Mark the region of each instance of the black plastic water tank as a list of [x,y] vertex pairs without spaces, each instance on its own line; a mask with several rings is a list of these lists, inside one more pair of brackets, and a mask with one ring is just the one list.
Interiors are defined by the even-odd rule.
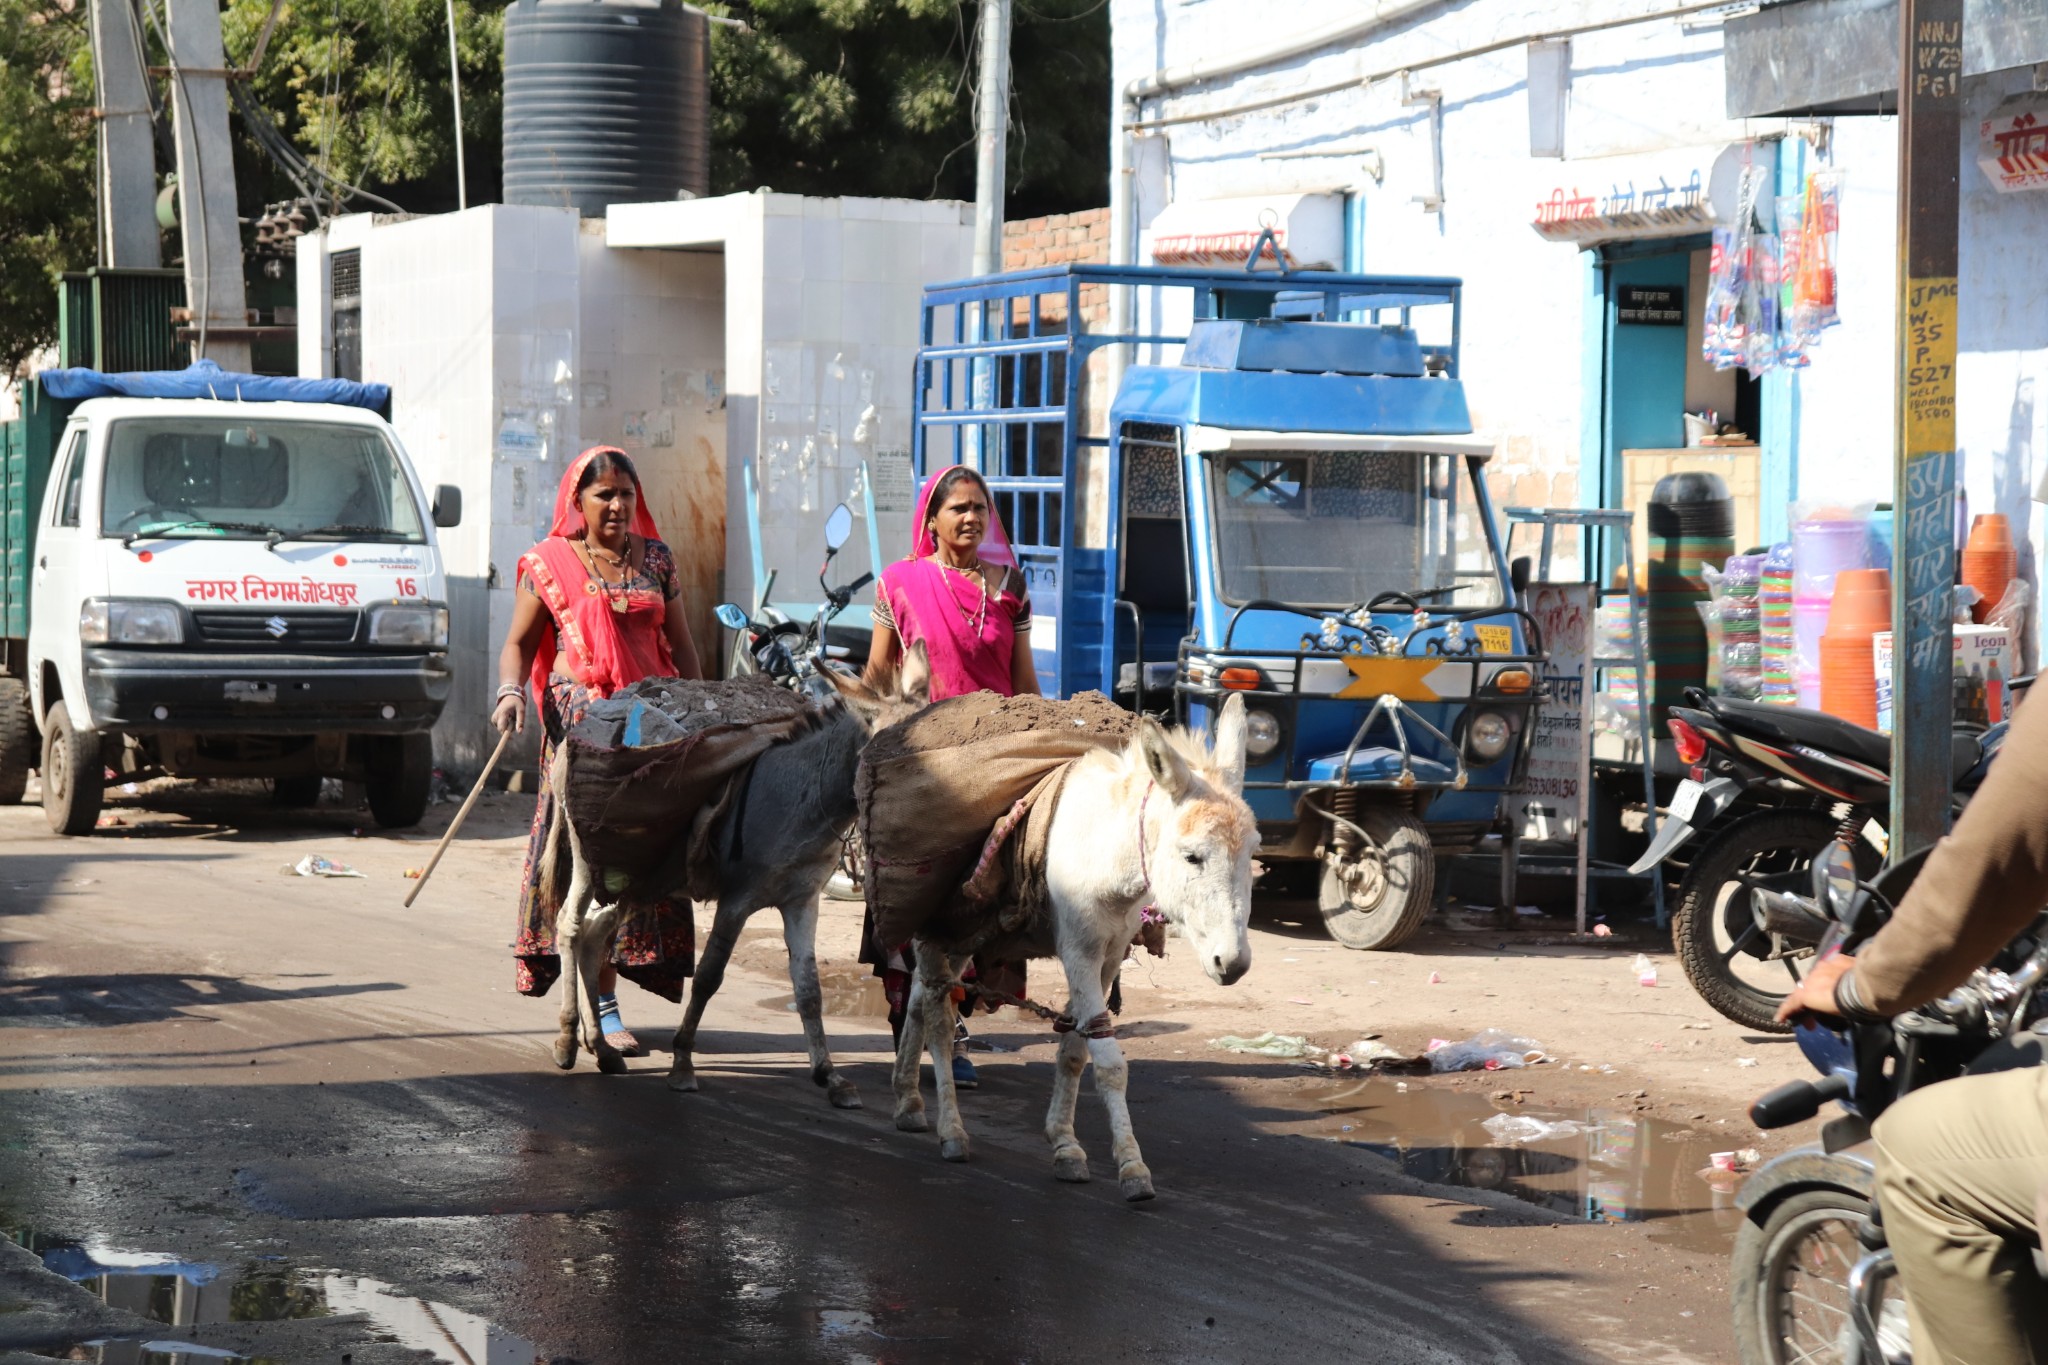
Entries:
[[573,207],[588,215],[602,214],[609,204],[674,199],[681,190],[698,196],[708,192],[708,20],[675,0],[518,0],[505,11],[503,70],[503,166],[505,202]]

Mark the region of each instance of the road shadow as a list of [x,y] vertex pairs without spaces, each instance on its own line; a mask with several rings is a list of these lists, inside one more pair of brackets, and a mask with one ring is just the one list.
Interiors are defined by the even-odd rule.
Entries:
[[115,973],[83,975],[47,975],[0,981],[0,1027],[107,1027],[206,1017],[192,1011],[234,1005],[315,1000],[405,989],[397,982],[341,983],[285,988],[258,986],[237,977],[200,973]]

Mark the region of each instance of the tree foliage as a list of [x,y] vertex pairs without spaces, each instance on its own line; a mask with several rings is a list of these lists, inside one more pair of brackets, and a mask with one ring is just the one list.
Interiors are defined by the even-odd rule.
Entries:
[[[748,0],[705,8],[744,20],[751,32],[715,26],[712,46],[713,192],[766,188],[806,194],[973,198],[975,169],[974,122],[977,4],[972,0]],[[1103,0],[1019,0],[1014,9],[1006,206],[1012,218],[1095,207],[1106,201],[1109,88],[1109,19]]]
[[58,0],[0,0],[0,165],[7,169],[0,176],[0,376],[12,375],[26,358],[54,338],[56,327],[55,275],[61,270],[92,263],[96,225],[93,193],[95,148],[89,38],[84,5],[70,6]]

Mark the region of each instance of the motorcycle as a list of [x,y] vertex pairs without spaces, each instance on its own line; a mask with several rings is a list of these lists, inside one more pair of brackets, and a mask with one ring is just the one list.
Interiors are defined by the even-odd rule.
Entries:
[[[766,602],[774,580],[770,573],[752,618],[734,603],[719,603],[714,612],[721,624],[736,633],[727,677],[759,674],[821,702],[837,694],[818,676],[822,659],[857,669],[866,665],[866,635],[849,632],[835,637],[832,621],[845,609],[854,595],[874,581],[873,573],[865,573],[849,584],[835,587],[827,582],[833,560],[852,533],[852,514],[843,502],[828,515],[825,528],[826,554],[818,576],[824,597],[812,620],[800,626]],[[864,864],[857,833],[850,828],[842,848],[840,865],[826,885],[825,894],[834,900],[860,900],[863,894]]]
[[[1692,771],[1679,785],[1649,849],[1630,869],[1639,875],[1661,865],[1703,831],[1712,831],[1681,880],[1671,923],[1674,948],[1690,983],[1717,1012],[1749,1029],[1776,1034],[1789,1030],[1773,1016],[1827,927],[1824,922],[1793,915],[1782,901],[1759,901],[1745,891],[1797,892],[1807,883],[1815,855],[1839,840],[1852,849],[1862,875],[1874,876],[1882,862],[1890,798],[1890,738],[1823,712],[1711,696],[1689,688],[1686,707],[1672,707],[1667,725],[1676,754]],[[1981,782],[2009,727],[2003,721],[1986,729],[1959,726],[1952,739],[1952,777],[1957,811]],[[1752,912],[1766,902],[1778,908],[1768,917]]]
[[[1747,1179],[1736,1200],[1746,1219],[1737,1234],[1731,1268],[1735,1332],[1741,1364],[1911,1365],[1910,1329],[1875,1196],[1870,1127],[1884,1109],[1908,1092],[1955,1077],[2043,1064],[2048,1058],[2048,1002],[2037,989],[2048,972],[2048,916],[2043,916],[1961,986],[1936,1002],[1881,1023],[1804,1022],[1794,1032],[1802,1052],[1821,1074],[1818,1080],[1790,1082],[1757,1099],[1749,1114],[1758,1127],[1773,1130],[1813,1118],[1830,1102],[1843,1110],[1823,1126],[1819,1143],[1779,1155]],[[1810,895],[1763,891],[1826,923],[1820,953],[1854,952],[1881,927],[1921,869],[1924,854],[1895,864],[1865,883],[1849,848],[1837,841],[1815,861]]]

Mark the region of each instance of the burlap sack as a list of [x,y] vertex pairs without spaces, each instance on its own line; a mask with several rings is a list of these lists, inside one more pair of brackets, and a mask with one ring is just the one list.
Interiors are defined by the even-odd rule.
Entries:
[[[866,853],[866,893],[881,945],[898,944],[918,935],[956,943],[995,908],[1019,908],[1019,891],[1030,892],[1029,860],[1041,857],[1057,785],[1067,765],[1087,753],[1123,747],[1136,728],[1136,718],[1097,692],[1085,692],[1068,701],[980,692],[943,701],[874,736],[864,755],[857,779],[859,826]],[[1015,815],[1018,825],[999,868],[985,870],[972,899],[961,891],[999,822]]]
[[614,899],[610,888],[622,879],[637,883],[661,873],[672,885],[636,889],[656,896],[683,888],[694,829],[700,853],[703,833],[737,788],[731,781],[770,747],[815,725],[821,712],[796,694],[761,677],[717,681],[647,680],[593,705],[565,737],[562,756],[564,809],[597,876],[599,900]]

